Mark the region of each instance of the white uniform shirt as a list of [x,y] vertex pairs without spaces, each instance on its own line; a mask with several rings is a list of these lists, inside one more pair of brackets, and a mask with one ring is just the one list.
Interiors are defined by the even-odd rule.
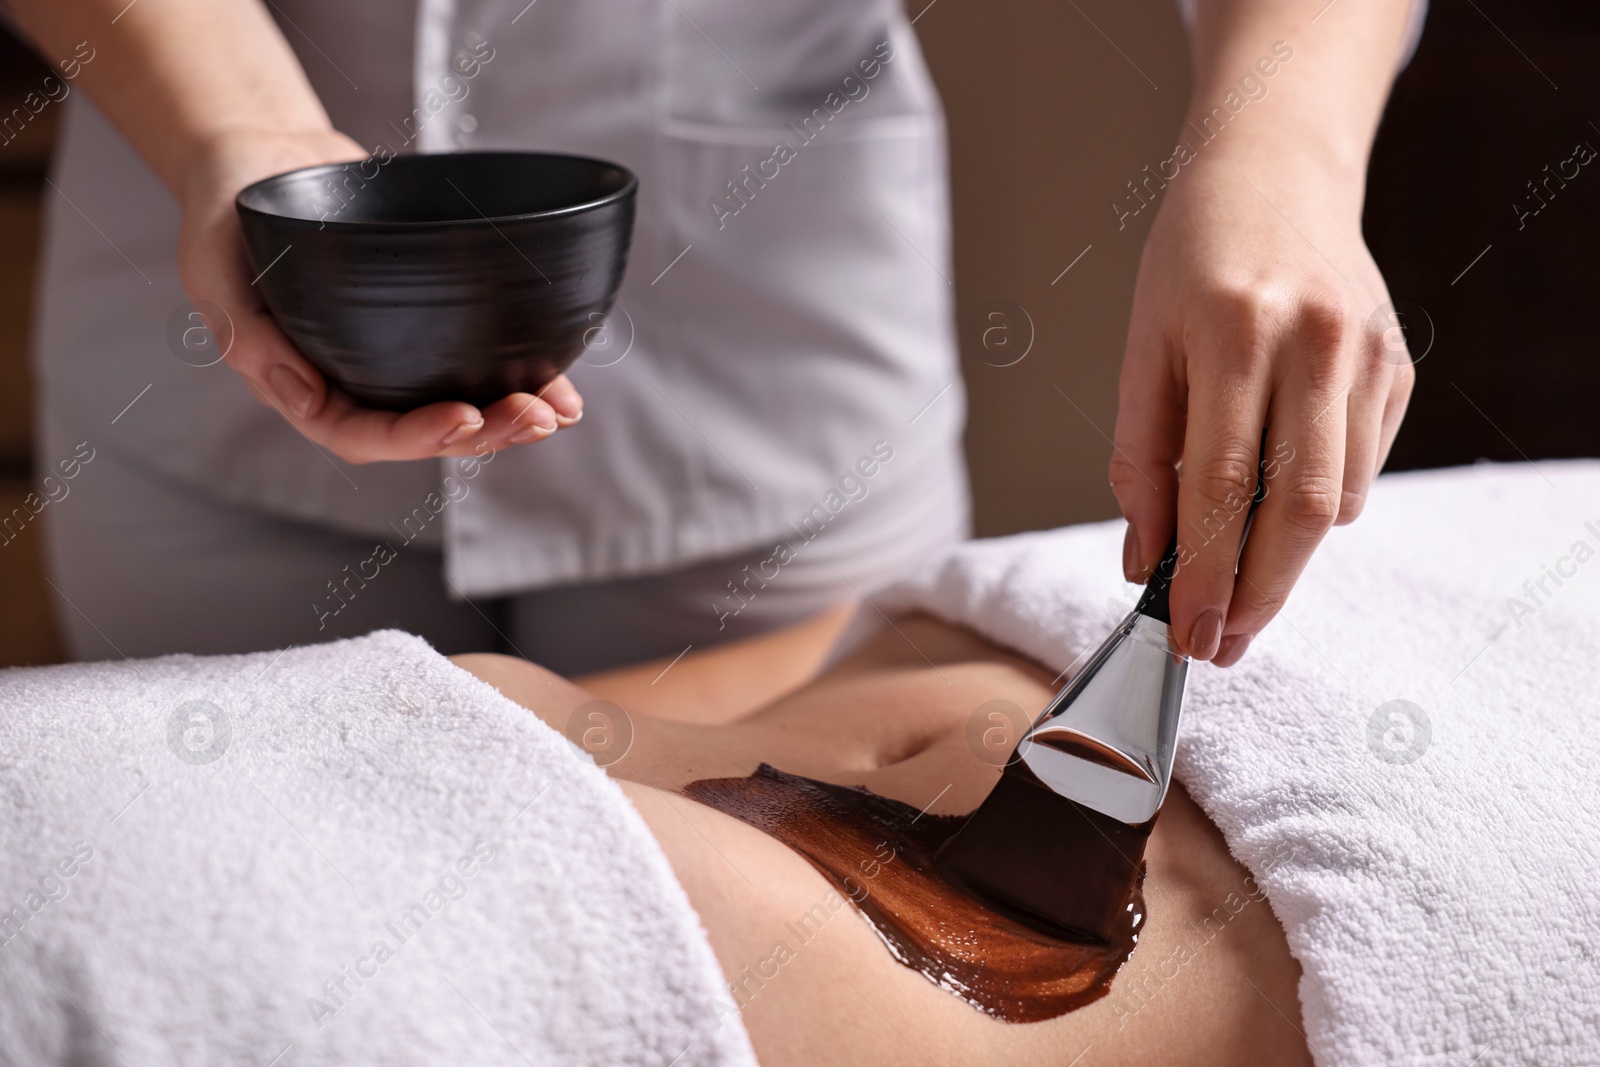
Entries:
[[[484,595],[668,569],[782,539],[880,441],[889,442],[904,500],[933,495],[958,508],[962,395],[952,334],[945,144],[938,100],[903,12],[892,0],[803,0],[781,4],[738,4],[717,0],[432,0],[277,0],[272,9],[337,127],[368,147],[396,152],[516,148],[595,155],[619,161],[640,175],[638,215],[626,279],[607,328],[571,373],[586,402],[584,422],[540,444],[505,450],[481,466],[447,461],[350,467],[323,453],[257,400],[224,364],[196,368],[174,354],[169,320],[185,306],[174,263],[179,214],[169,192],[80,93],[71,97],[54,179],[37,345],[46,422],[235,502],[391,541],[443,547],[447,576],[463,594]],[[911,506],[877,511],[886,539],[924,518]]]

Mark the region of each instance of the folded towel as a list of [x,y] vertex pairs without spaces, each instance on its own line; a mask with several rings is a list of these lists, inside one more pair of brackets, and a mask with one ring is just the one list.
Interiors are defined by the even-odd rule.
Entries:
[[[1357,523],[1331,532],[1281,614],[1234,669],[1194,666],[1174,772],[1264,888],[1303,969],[1300,996],[1306,1035],[1318,1064],[1593,1065],[1600,1054],[1600,809],[1594,782],[1600,749],[1600,463],[1584,462],[1480,467],[1382,477]],[[969,626],[1058,670],[1099,644],[1138,592],[1120,581],[1121,522],[968,543],[878,600],[880,606],[922,610]],[[1112,989],[1131,1014],[1144,991]]]
[[755,1065],[746,1033],[710,1010],[727,989],[698,919],[651,834],[616,785],[550,728],[410,635],[384,631],[361,639],[261,655],[169,659],[0,672],[0,1063],[26,1065],[323,1064]]

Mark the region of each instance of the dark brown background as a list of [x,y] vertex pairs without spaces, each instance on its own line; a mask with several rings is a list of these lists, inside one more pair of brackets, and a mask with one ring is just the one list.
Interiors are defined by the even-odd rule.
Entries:
[[[1119,233],[1108,203],[1127,179],[1168,154],[1186,102],[1189,77],[1183,32],[1169,0],[1078,0],[1076,6],[1041,0],[937,0],[916,22],[950,120],[955,217],[957,302],[971,407],[967,443],[980,536],[1115,516],[1117,508],[1104,482],[1119,366],[1139,248],[1152,212]],[[1600,149],[1600,9],[1587,3],[1436,0],[1418,56],[1399,80],[1373,159],[1365,224],[1369,242],[1395,296],[1425,310],[1434,335],[1389,469],[1595,454],[1600,368],[1594,315],[1595,240],[1600,231],[1600,159],[1586,167],[1519,231],[1512,204],[1527,199],[1526,183],[1567,158],[1580,140]],[[57,109],[51,107],[0,158],[0,515],[18,503],[31,485],[26,345],[43,181]],[[51,612],[65,609],[42,579],[36,527],[0,550],[0,665],[51,661],[59,656]],[[17,101],[44,73],[18,45],[0,42],[0,101]],[[1008,341],[1034,340],[1025,358],[1010,367],[977,342],[981,317],[1005,310]],[[1065,277],[1059,274],[1087,245],[1092,247]]]

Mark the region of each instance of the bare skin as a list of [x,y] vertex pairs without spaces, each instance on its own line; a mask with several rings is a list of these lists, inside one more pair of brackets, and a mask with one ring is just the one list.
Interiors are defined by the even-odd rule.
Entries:
[[835,641],[855,612],[846,604],[781,630],[697,652],[678,661],[670,656],[579,677],[572,680],[596,696],[661,719],[709,724],[732,721],[780,698],[814,678]]
[[[1148,845],[1146,890],[1149,918],[1140,944],[1105,999],[1052,1021],[1022,1025],[997,1022],[895,962],[863,921],[845,907],[749,998],[742,1015],[762,1064],[1085,1064],[1131,1062],[1137,1057],[1172,1064],[1309,1064],[1296,995],[1299,973],[1275,916],[1212,825],[1179,786],[1174,787]],[[974,708],[994,698],[1037,709],[1050,694],[1050,672],[958,628],[925,618],[904,620],[819,677],[731,722],[710,725],[657,719],[647,690],[630,703],[634,742],[627,755],[609,767],[655,834],[702,919],[726,976],[735,982],[770,957],[791,922],[828,896],[831,888],[801,855],[736,819],[688,800],[674,791],[699,778],[748,775],[761,761],[818,779],[863,787],[935,813],[969,812],[986,795],[999,771],[968,748],[965,725]],[[592,692],[509,656],[467,655],[454,660],[559,729]],[[683,671],[679,685],[709,693],[736,646],[708,664],[685,657],[668,676]],[[747,648],[746,672],[788,659],[781,636]],[[809,649],[816,636],[800,627],[794,647]]]

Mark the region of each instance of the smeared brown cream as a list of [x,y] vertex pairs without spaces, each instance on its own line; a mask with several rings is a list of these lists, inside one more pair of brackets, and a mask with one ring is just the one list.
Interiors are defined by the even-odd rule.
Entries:
[[1105,942],[1054,937],[1025,926],[956,887],[937,870],[933,860],[941,845],[966,823],[967,817],[920,814],[910,806],[861,789],[835,785],[784,772],[763,763],[750,777],[701,780],[684,787],[685,795],[758,828],[806,857],[864,916],[896,960],[992,1016],[1008,1022],[1034,1022],[1056,1017],[1100,998],[1133,949],[1144,919],[1143,863],[1133,872],[1119,921]]

